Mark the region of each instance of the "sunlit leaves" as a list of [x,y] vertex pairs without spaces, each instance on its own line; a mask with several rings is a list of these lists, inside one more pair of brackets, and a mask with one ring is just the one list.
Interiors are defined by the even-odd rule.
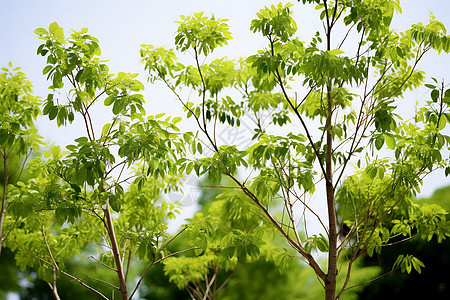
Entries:
[[356,66],[349,58],[336,55],[337,51],[322,51],[324,52],[312,53],[307,56],[303,64],[298,65],[298,69],[308,80],[312,80],[318,86],[322,86],[330,80],[337,84],[341,81],[351,84],[354,83],[359,83],[364,79],[365,68],[364,64],[359,64]]
[[165,261],[164,264],[165,274],[169,276],[169,280],[178,286],[179,290],[185,288],[188,284],[192,282],[196,282],[204,280],[204,276],[208,273],[210,267],[212,267],[216,256],[212,255],[205,255],[198,257],[189,257],[171,258]]
[[247,155],[246,151],[242,151],[238,149],[236,145],[229,146],[225,145],[219,147],[219,151],[215,153],[212,157],[197,159],[194,168],[198,176],[206,173],[214,179],[219,180],[223,174],[236,174],[238,167],[243,166],[247,168],[248,164],[245,158],[246,154]]
[[20,155],[25,154],[31,147],[37,150],[38,146],[42,143],[34,128],[34,121],[41,112],[39,106],[41,102],[39,98],[32,95],[31,83],[27,79],[24,73],[20,72],[20,68],[13,68],[12,63],[9,63],[9,68],[2,68],[0,76],[0,149],[7,151],[15,146],[15,151]]
[[450,237],[449,226],[450,223],[446,216],[448,213],[447,211],[438,205],[434,204],[424,204],[416,208],[416,213],[412,216],[412,220],[418,228],[418,232],[422,239],[429,241],[434,237],[436,237],[439,243],[443,241],[446,238]]
[[440,22],[436,20],[433,14],[429,23],[425,26],[421,23],[416,24],[412,25],[411,32],[412,37],[416,42],[425,44],[425,46],[428,46],[439,52],[443,51],[447,53],[450,51],[450,37],[446,35],[446,29],[444,25]]
[[106,66],[100,63],[97,56],[101,53],[97,39],[87,34],[87,29],[83,29],[78,32],[74,31],[70,38],[64,38],[63,28],[59,27],[56,21],[49,26],[49,31],[42,28],[35,29],[35,33],[46,42],[38,47],[37,55],[47,56],[47,65],[42,73],[48,74],[47,78],[52,78],[52,89],[59,89],[64,87],[64,77],[70,75],[69,82],[73,85],[75,79],[86,86],[86,91],[92,95],[104,82],[108,74],[108,70]]
[[175,46],[183,52],[192,49],[200,54],[207,55],[212,52],[216,48],[227,44],[231,37],[228,25],[226,23],[227,19],[217,19],[213,16],[208,18],[208,17],[203,16],[203,13],[196,13],[192,16],[181,16],[181,21],[176,22],[179,24],[175,38]]
[[234,76],[235,70],[233,61],[228,61],[225,59],[217,59],[208,64],[204,65],[202,68],[202,74],[205,78],[206,89],[210,92],[212,97],[216,96],[223,88],[231,85],[234,81]]
[[320,235],[314,235],[308,238],[305,243],[305,250],[309,253],[310,253],[312,249],[316,249],[322,252],[326,253],[330,250],[329,249],[328,241],[323,234],[318,234]]
[[[158,201],[160,193],[169,191],[178,185],[178,169],[175,162],[184,150],[184,141],[176,134],[179,130],[176,124],[181,121],[181,117],[145,116],[143,95],[144,85],[136,78],[138,74],[119,73],[115,76],[110,74],[108,67],[97,57],[101,54],[97,39],[87,34],[87,29],[82,29],[65,38],[63,29],[53,22],[48,30],[40,28],[35,31],[44,42],[38,49],[38,54],[47,58],[43,73],[51,83],[51,91],[44,104],[43,113],[60,126],[71,123],[77,113],[83,118],[87,135],[78,138],[63,151],[57,146],[41,152],[45,158],[31,161],[30,168],[33,178],[22,184],[20,189],[13,189],[8,204],[11,208],[11,215],[25,224],[10,233],[18,248],[18,257],[27,258],[19,263],[22,267],[36,267],[36,258],[55,262],[63,269],[62,258],[69,258],[80,251],[88,243],[102,243],[105,237],[119,242],[121,249],[132,253],[139,252],[138,258],[150,261],[163,254],[161,247],[167,236],[167,219],[173,219],[178,212],[178,203]],[[13,119],[8,128],[17,133],[29,125],[40,112],[24,102],[20,103],[23,126]],[[113,115],[110,121],[100,127],[99,133],[93,124],[92,106],[102,102],[110,107]],[[30,96],[30,85],[20,73],[17,78],[22,90],[10,99],[17,101],[29,96],[30,103],[37,100]],[[26,141],[20,136],[11,138],[5,128],[0,128],[0,138],[7,143],[20,145]],[[100,254],[101,260],[118,268],[111,254]],[[40,268],[39,274],[45,279],[52,280],[47,269],[52,270],[52,265]],[[112,235],[105,222],[107,218],[118,230]],[[34,130],[29,130],[26,139],[39,139]],[[0,90],[6,97],[2,105],[8,104],[9,96],[7,89]],[[59,232],[62,225],[66,227],[67,235]],[[46,257],[53,252],[59,256],[51,259]],[[1,82],[9,78],[2,73]],[[12,117],[15,112],[4,110]],[[27,235],[23,234],[22,228],[27,228]],[[110,209],[117,213],[111,217]],[[30,244],[41,245],[37,249]],[[46,231],[52,232],[47,238]],[[99,254],[104,250],[97,248]]]
[[291,16],[292,12],[290,9],[293,5],[289,3],[285,5],[279,3],[277,6],[273,5],[260,10],[257,14],[257,19],[252,20],[250,28],[253,32],[261,32],[262,35],[269,37],[272,41],[276,41],[287,42],[292,35],[297,31],[297,26],[294,20]]
[[176,62],[177,58],[173,50],[161,47],[157,48],[151,45],[141,45],[140,55],[145,66],[145,70],[148,70],[150,76],[149,79],[150,82],[160,79],[164,80],[166,77],[166,75],[174,76],[174,72],[179,71],[182,66]]
[[412,255],[407,254],[409,255],[399,255],[397,259],[394,264],[393,268],[395,268],[400,267],[403,274],[405,272],[409,274],[412,270],[413,267],[415,269],[414,270],[420,274],[421,272],[421,268],[426,266],[420,260]]
[[250,109],[256,112],[262,111],[263,110],[267,110],[270,108],[277,108],[279,104],[283,104],[284,100],[284,96],[279,93],[272,93],[264,92],[252,91],[249,95],[247,104]]
[[371,1],[358,0],[356,1],[341,1],[351,12],[344,18],[344,22],[347,26],[352,23],[357,25],[357,30],[360,31],[364,28],[369,31],[368,37],[370,40],[374,40],[380,37],[388,31],[395,12],[401,12],[401,8],[398,0],[384,0],[375,2]]

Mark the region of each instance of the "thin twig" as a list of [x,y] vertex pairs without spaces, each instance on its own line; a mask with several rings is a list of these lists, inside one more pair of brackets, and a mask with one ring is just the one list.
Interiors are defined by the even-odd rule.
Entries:
[[388,272],[370,280],[354,285],[344,289],[341,291],[345,291],[353,288],[359,286],[364,285],[368,283],[372,282],[388,275],[389,275],[400,268],[400,267],[401,266],[397,267]]
[[113,271],[117,272],[117,269],[115,269],[107,265],[96,258],[92,256],[89,256],[89,258],[93,259],[105,267]]
[[175,252],[164,257],[158,260],[152,262],[146,269],[142,275],[137,283],[135,288],[131,294],[132,295],[128,298],[131,299],[137,290],[143,279],[146,274],[151,267],[156,264],[168,258],[176,255],[182,253],[197,249],[201,249],[198,247],[193,247],[191,248]]
[[84,278],[89,278],[93,280],[95,280],[108,285],[117,290],[119,290],[119,287],[116,286],[108,282],[94,277],[88,275],[84,276],[81,280],[84,280]]

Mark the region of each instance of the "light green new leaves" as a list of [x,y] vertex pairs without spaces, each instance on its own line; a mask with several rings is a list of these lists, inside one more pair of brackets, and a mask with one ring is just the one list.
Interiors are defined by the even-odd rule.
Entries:
[[447,219],[448,212],[444,209],[438,205],[434,204],[423,204],[416,208],[415,214],[411,216],[411,220],[416,227],[418,228],[418,232],[422,239],[429,241],[435,236],[440,244],[445,238],[450,237],[450,223]]
[[53,38],[55,40],[60,43],[63,43],[65,39],[63,28],[59,27],[59,25],[55,22],[54,22],[50,24],[48,32],[47,30],[43,28],[39,28],[35,30],[35,33],[40,36],[49,36]]
[[52,78],[53,83],[52,87],[55,89],[63,88],[64,84],[62,78],[70,74],[73,85],[74,76],[82,83],[86,83],[88,92],[93,92],[101,83],[104,79],[93,78],[93,75],[102,73],[103,75],[107,75],[107,70],[103,64],[99,64],[98,58],[93,58],[101,54],[97,39],[87,34],[87,29],[83,29],[79,32],[74,32],[69,39],[64,38],[63,29],[54,22],[49,27],[49,31],[42,28],[35,29],[35,32],[45,43],[39,46],[37,52],[38,55],[47,56],[47,62],[48,66],[44,69],[43,73],[48,74],[48,78]]
[[424,45],[432,48],[440,53],[442,51],[449,53],[450,49],[450,36],[446,35],[446,28],[441,22],[437,21],[433,15],[431,15],[431,19],[429,23],[425,26],[421,23],[415,24],[417,25],[412,25],[411,31],[411,35],[414,41],[418,43],[424,43]]
[[143,106],[144,102],[142,94],[137,94],[132,92],[139,92],[144,90],[143,84],[134,78],[139,74],[128,74],[121,72],[114,78],[111,78],[105,90],[107,97],[104,101],[105,106],[112,106],[112,111],[114,115],[125,115],[134,118],[141,114],[145,114],[145,110]]
[[336,55],[336,51],[322,51],[317,53],[308,53],[304,62],[304,64],[300,64],[298,67],[299,72],[305,75],[305,77],[311,80],[318,86],[324,86],[328,81],[332,80],[333,84],[337,85],[342,81],[350,84],[353,82],[357,84],[361,82],[364,78],[365,68],[364,62],[357,65],[349,58]]
[[228,20],[224,19],[217,19],[213,16],[209,18],[204,16],[202,11],[201,13],[196,13],[192,16],[181,16],[181,21],[176,22],[179,24],[175,38],[175,46],[183,52],[192,49],[198,53],[206,56],[212,52],[216,48],[227,44],[227,41],[231,39],[231,34],[228,26],[225,22]]
[[363,28],[368,31],[368,38],[371,40],[375,40],[388,32],[394,13],[397,12],[401,13],[401,8],[399,4],[400,0],[384,0],[378,1],[356,0],[351,1],[340,1],[344,7],[350,10],[350,13],[344,18],[344,22],[347,26],[352,23],[357,25],[358,33]]
[[232,85],[234,82],[234,76],[235,70],[233,61],[229,61],[224,58],[220,59],[216,59],[209,64],[205,64],[202,68],[202,74],[205,78],[205,82],[206,88],[210,93],[211,97],[215,97],[221,90],[228,86]]
[[426,266],[420,260],[412,255],[399,255],[397,259],[394,264],[393,269],[397,267],[401,268],[402,273],[406,272],[409,274],[413,267],[420,275],[421,271],[421,268]]
[[289,3],[285,5],[279,3],[277,6],[273,5],[260,10],[257,14],[257,19],[252,20],[250,28],[253,32],[261,32],[265,36],[269,37],[272,41],[277,42],[275,41],[287,42],[292,35],[297,31],[297,26],[294,20],[291,16],[292,12],[290,9],[293,5]]
[[[96,100],[95,95],[98,90],[106,86],[109,76],[109,69],[105,64],[101,63],[98,57],[101,53],[97,39],[89,35],[86,28],[82,28],[80,32],[74,31],[69,38],[65,39],[62,28],[57,25],[57,23],[52,23],[48,31],[42,28],[35,29],[35,33],[45,42],[38,47],[37,54],[47,57],[47,65],[43,70],[43,74],[47,74],[47,79],[51,79],[52,85],[49,87],[54,91],[48,95],[45,106],[43,110],[43,115],[48,115],[50,120],[56,119],[58,127],[64,125],[68,122],[70,123],[74,120],[75,112],[85,113],[86,107],[92,104],[92,99]],[[56,89],[62,89],[67,82],[71,84],[72,89],[67,104],[63,104],[63,100],[53,96]]]
[[203,281],[205,276],[209,273],[209,268],[214,266],[215,256],[211,254],[209,255],[205,255],[198,257],[187,257],[171,258],[164,261],[164,271],[166,276],[169,276],[169,280],[177,285],[178,288],[181,289],[185,288],[189,283],[193,283]]
[[2,67],[0,75],[0,149],[9,152],[13,146],[16,152],[21,155],[26,153],[31,146],[35,151],[41,143],[42,144],[40,136],[36,134],[34,126],[34,121],[41,112],[39,106],[41,102],[39,98],[32,95],[32,85],[27,79],[24,73],[20,72],[20,68],[12,68],[12,63],[9,63],[9,68]]
[[206,173],[214,179],[219,181],[223,174],[236,174],[238,167],[242,166],[246,167],[249,165],[245,159],[247,152],[238,150],[236,145],[229,146],[225,145],[219,147],[219,151],[214,153],[213,157],[202,158],[195,161],[194,169],[198,177],[199,176]]
[[154,82],[157,80],[165,80],[167,75],[173,77],[175,72],[179,71],[183,66],[177,62],[177,57],[172,49],[167,49],[163,47],[156,48],[152,45],[141,45],[140,55],[142,59],[142,61],[145,65],[144,69],[149,71],[149,81]]
[[315,250],[316,249],[320,251],[320,252],[327,253],[329,250],[329,246],[328,241],[323,234],[318,234],[320,235],[314,235],[308,238],[305,243],[305,249],[309,254],[313,249]]

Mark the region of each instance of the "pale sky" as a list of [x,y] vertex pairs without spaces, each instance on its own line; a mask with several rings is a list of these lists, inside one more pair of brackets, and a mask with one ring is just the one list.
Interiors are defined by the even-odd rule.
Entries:
[[[110,72],[116,74],[121,71],[144,74],[143,66],[139,62],[139,50],[141,44],[173,47],[173,41],[179,15],[188,15],[201,10],[208,14],[214,13],[216,18],[228,18],[233,38],[228,47],[220,50],[217,55],[232,58],[247,56],[264,46],[265,42],[258,34],[252,34],[249,29],[250,21],[254,18],[256,11],[265,6],[279,1],[262,1],[230,0],[225,1],[203,0],[174,0],[170,1],[140,0],[121,1],[113,0],[88,1],[84,0],[41,0],[37,1],[13,0],[0,0],[0,26],[3,30],[0,36],[0,67],[6,66],[11,60],[15,67],[19,66],[33,84],[35,94],[45,98],[48,92],[47,87],[50,85],[42,74],[42,70],[45,65],[45,58],[36,55],[36,50],[40,43],[33,31],[39,27],[48,28],[49,24],[55,21],[65,29],[66,36],[70,33],[70,29],[78,30],[84,27],[89,28],[89,33],[99,39],[103,59],[108,60]],[[446,0],[406,0],[402,2],[403,15],[395,17],[393,24],[402,29],[406,29],[408,25],[417,22],[427,23],[430,10],[450,29],[450,1]],[[145,95],[149,107],[148,112],[152,114],[167,110],[167,114],[176,115],[179,111],[172,111],[173,97],[159,85],[151,86],[145,82],[146,88]],[[297,5],[293,8],[301,39],[308,41],[310,36],[317,30],[323,31],[315,16],[313,6],[303,7],[295,1],[290,1]],[[49,123],[46,116],[37,122],[40,133],[49,141],[64,145],[80,135],[68,128],[57,128]],[[425,71],[439,80],[445,77],[450,83],[450,56],[441,55],[428,58],[422,66]],[[434,176],[426,181],[426,189],[422,194],[427,196],[437,187],[447,185],[450,181],[442,176]],[[420,100],[426,98],[427,94],[422,90],[412,95]]]

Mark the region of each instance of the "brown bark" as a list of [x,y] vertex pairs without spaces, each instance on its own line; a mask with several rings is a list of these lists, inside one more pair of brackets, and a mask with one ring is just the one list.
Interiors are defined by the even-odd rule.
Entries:
[[55,298],[55,300],[61,300],[61,299],[58,292],[56,282],[57,278],[56,274],[57,270],[54,266],[53,269],[53,284],[51,284],[48,282],[47,282],[52,291],[53,295]]
[[[325,281],[325,300],[335,300],[336,296],[337,263],[337,222],[335,200],[335,191],[333,181],[333,147],[332,124],[333,110],[332,83],[330,78],[326,86],[327,90],[327,118],[325,127],[326,133],[326,153],[325,162],[326,174],[325,178],[326,186],[326,192],[327,206],[329,225],[329,236],[328,269]],[[323,0],[326,17],[326,24],[327,50],[331,51],[331,32],[335,21],[337,9],[338,1],[335,1],[334,11],[332,15],[329,15],[327,1]]]
[[114,259],[116,267],[116,271],[118,276],[119,285],[119,289],[121,296],[122,300],[128,300],[128,294],[127,289],[126,282],[123,269],[123,264],[120,257],[119,246],[118,248],[117,240],[115,234],[111,216],[109,202],[107,202],[106,207],[104,211],[105,213],[106,225],[108,234],[110,241]]
[[329,224],[329,242],[328,265],[328,270],[325,282],[325,300],[335,300],[337,269],[337,226],[335,200],[335,192],[333,182],[333,161],[332,163],[333,140],[331,130],[332,109],[331,88],[328,86],[328,115],[326,127],[327,146],[326,149],[326,191],[327,205]]

